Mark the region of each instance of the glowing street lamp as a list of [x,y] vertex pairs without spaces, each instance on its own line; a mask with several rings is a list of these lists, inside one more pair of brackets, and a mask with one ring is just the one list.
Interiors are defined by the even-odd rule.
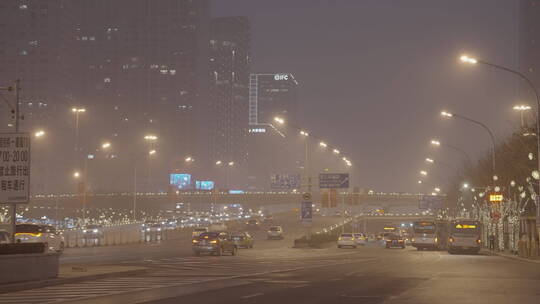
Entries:
[[464,63],[473,64],[477,64],[478,62],[479,61],[475,58],[471,57],[467,55],[463,55],[461,56],[460,57],[460,61]]
[[144,139],[148,141],[155,141],[159,138],[155,135],[150,135],[152,134],[144,136]]
[[422,184],[424,182],[422,180],[418,180],[417,182],[418,184]]
[[421,170],[420,173],[422,176],[427,176],[428,175],[427,171],[423,170]]
[[41,130],[39,130],[35,132],[34,135],[37,138],[43,137],[45,135],[45,131]]
[[424,160],[428,163],[434,163],[434,159],[430,158],[427,158]]
[[219,160],[214,163],[218,166],[221,166],[222,165],[222,161],[220,160]]
[[320,142],[319,145],[324,148],[326,148],[328,145],[324,142]]
[[278,123],[279,124],[283,125],[285,122],[285,120],[283,118],[279,117],[274,117],[274,121]]
[[310,135],[309,134],[307,131],[302,131],[304,130],[300,131],[300,134],[306,137]]
[[230,167],[234,166],[235,163],[232,161],[231,160],[228,164],[229,168]]
[[450,118],[454,116],[455,115],[451,113],[446,111],[442,111],[441,114],[441,116],[445,117]]
[[438,187],[435,187],[434,190],[435,192],[440,193],[441,191],[442,190]]
[[73,174],[73,177],[76,179],[80,178],[81,175],[79,171],[75,171]]
[[75,133],[76,131],[75,138],[75,151],[79,151],[79,114],[87,112],[85,108],[81,108],[73,107],[72,109],[72,113],[74,113],[76,118],[76,128]]
[[101,145],[102,149],[107,149],[111,147],[111,143],[110,142],[106,142]]
[[190,156],[189,156],[185,158],[185,162],[189,162],[188,163],[195,161],[193,160],[195,159]]
[[437,146],[440,146],[441,144],[441,142],[437,140],[431,140],[430,144],[431,142],[431,145]]
[[154,150],[150,150],[148,153],[149,155],[153,155],[157,153],[156,150],[152,149]]
[[340,153],[341,152],[337,149],[333,149],[333,153],[339,155]]

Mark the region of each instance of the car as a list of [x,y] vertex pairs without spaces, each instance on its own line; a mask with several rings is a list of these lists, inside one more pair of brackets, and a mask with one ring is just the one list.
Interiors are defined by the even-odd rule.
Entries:
[[196,227],[192,232],[192,238],[196,238],[197,237],[201,234],[205,232],[208,232],[208,228],[206,227]]
[[268,240],[275,239],[283,239],[283,230],[281,226],[270,226],[267,232],[267,238]]
[[348,247],[357,248],[357,245],[356,240],[353,233],[343,233],[338,237],[337,246],[339,248]]
[[357,245],[364,246],[367,244],[367,237],[362,233],[354,233],[355,241]]
[[203,232],[197,237],[192,240],[192,248],[196,256],[199,256],[204,253],[208,253],[214,255],[220,256],[227,252],[234,256],[238,254],[238,247],[233,241],[231,237],[228,232]]
[[101,225],[87,225],[82,231],[82,237],[86,245],[89,242],[95,242],[96,245],[100,245],[99,244],[104,235],[103,228]]
[[405,241],[403,237],[397,234],[388,234],[385,238],[385,247],[388,248],[398,247],[404,249],[405,249],[406,245],[405,246]]
[[16,230],[15,237],[17,243],[45,243],[45,251],[55,251],[61,253],[64,251],[65,245],[64,237],[61,234],[57,233],[55,227],[49,225],[29,224],[16,224]]
[[251,219],[246,222],[246,228],[251,230],[255,230],[260,228],[260,224],[259,220],[255,219]]
[[272,215],[266,215],[263,219],[263,223],[266,224],[272,224],[274,221],[274,219]]
[[238,248],[253,248],[253,242],[254,244],[253,237],[247,232],[235,232],[237,233],[232,233],[232,238],[233,242],[237,245]]
[[159,223],[149,223],[143,228],[144,240],[148,242],[149,241],[157,240],[158,241],[162,239],[162,234],[163,226]]
[[0,244],[6,244],[10,243],[10,240],[11,236],[9,232],[3,230],[1,231],[0,232]]

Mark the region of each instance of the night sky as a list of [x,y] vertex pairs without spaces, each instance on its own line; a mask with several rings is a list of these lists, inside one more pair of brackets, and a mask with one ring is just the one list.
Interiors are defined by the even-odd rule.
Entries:
[[[358,0],[214,0],[214,16],[248,15],[252,23],[252,72],[292,72],[300,83],[300,97],[301,125],[347,151],[354,165],[355,183],[363,187],[384,191],[419,191],[417,183],[419,170],[428,167],[423,161],[428,155],[458,167],[461,156],[449,150],[431,148],[428,143],[432,137],[460,147],[476,158],[490,149],[490,142],[484,130],[460,121],[443,121],[438,114],[443,108],[480,120],[492,128],[499,140],[519,126],[519,116],[511,109],[518,101],[517,78],[480,66],[467,66],[459,63],[458,57],[463,52],[511,67],[518,67],[517,1],[501,0],[404,1]],[[432,185],[445,185],[444,180],[453,174],[452,170],[439,168],[430,179]]]

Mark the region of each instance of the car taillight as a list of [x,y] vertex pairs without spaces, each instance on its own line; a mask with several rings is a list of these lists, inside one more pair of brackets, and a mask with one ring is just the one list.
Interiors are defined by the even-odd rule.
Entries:
[[194,239],[193,238],[192,243],[198,243],[198,240]]
[[475,241],[479,244],[481,244],[481,242],[482,242],[480,238],[479,238]]
[[450,243],[453,243],[454,242],[454,238],[452,237],[450,237],[449,240]]
[[210,243],[212,244],[216,244],[217,242],[217,240],[211,240]]

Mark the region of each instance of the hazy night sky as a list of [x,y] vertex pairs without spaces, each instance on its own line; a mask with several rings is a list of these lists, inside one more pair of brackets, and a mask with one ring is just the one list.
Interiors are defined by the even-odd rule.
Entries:
[[[301,123],[314,133],[324,137],[347,152],[355,166],[356,183],[362,187],[385,191],[420,191],[416,184],[419,170],[428,167],[422,162],[427,155],[457,166],[461,157],[452,151],[429,148],[428,141],[434,137],[463,148],[475,158],[489,149],[491,143],[483,130],[459,121],[442,121],[437,114],[444,108],[482,121],[494,129],[499,140],[519,125],[519,116],[510,109],[517,101],[517,81],[514,77],[483,67],[464,66],[458,62],[458,57],[463,51],[509,67],[517,67],[517,2],[507,0],[387,1],[333,0],[214,0],[215,16],[243,15],[250,17],[252,24],[252,72],[292,72],[300,83],[300,109],[303,114]],[[444,177],[452,174],[448,169],[439,168],[435,174]],[[445,186],[440,180],[432,183]]]

